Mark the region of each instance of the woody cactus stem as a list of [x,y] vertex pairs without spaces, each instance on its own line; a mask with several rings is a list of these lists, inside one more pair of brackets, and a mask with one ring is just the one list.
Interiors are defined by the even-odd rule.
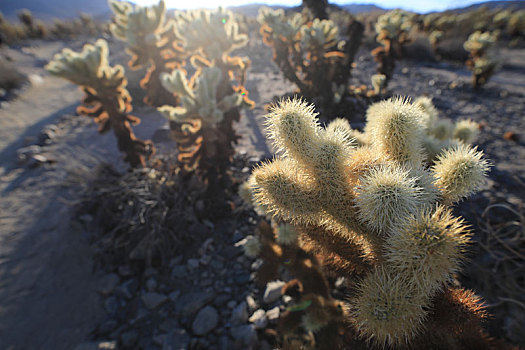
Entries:
[[[350,326],[344,337],[356,337],[379,346],[401,347],[409,343],[422,344],[421,348],[431,348],[436,334],[440,337],[451,336],[459,344],[475,338],[479,345],[488,342],[478,322],[442,327],[438,330],[430,329],[443,313],[429,313],[434,304],[451,305],[444,313],[453,313],[458,308],[443,300],[452,294],[464,296],[452,300],[468,314],[467,319],[479,319],[480,301],[470,292],[454,293],[449,284],[462,262],[466,245],[470,242],[470,232],[462,219],[453,216],[450,206],[482,188],[489,167],[481,152],[461,142],[446,148],[428,167],[423,142],[427,134],[427,112],[421,106],[405,99],[397,98],[372,105],[367,113],[366,137],[368,145],[357,147],[348,124],[338,119],[322,129],[311,106],[296,99],[283,101],[267,114],[267,132],[281,156],[255,169],[249,182],[255,205],[279,223],[292,225],[297,232],[298,239],[291,239],[289,230],[278,235],[275,243],[262,237],[260,256],[271,263],[263,265],[263,276],[267,278],[277,271],[272,261],[282,261],[283,256],[306,291],[309,279],[322,280],[316,261],[322,262],[325,268],[345,277],[351,290],[346,311],[341,311],[339,326],[343,322]],[[311,296],[299,296],[296,306],[301,307],[306,300],[310,306],[298,324],[295,316],[283,321],[295,331],[299,325],[313,332],[318,341],[328,333],[337,336],[339,331],[329,331],[330,327],[341,329],[329,324],[332,302],[323,290],[316,289]],[[453,335],[446,335],[445,329],[454,329]]]
[[167,104],[175,105],[179,102],[176,97],[163,88],[159,76],[181,66],[185,58],[182,41],[175,28],[175,22],[166,20],[166,7],[163,0],[156,5],[149,7],[144,7],[117,0],[109,0],[109,6],[115,15],[114,22],[110,26],[110,30],[115,37],[126,42],[128,46],[127,50],[132,56],[128,64],[130,68],[134,70],[144,67],[149,66],[145,77],[140,81],[140,85],[146,92],[144,102],[152,106],[158,107]]
[[86,95],[83,100],[83,105],[77,108],[78,113],[95,118],[95,122],[99,124],[99,133],[105,133],[112,128],[117,139],[119,150],[125,154],[124,160],[133,167],[144,166],[146,161],[154,152],[153,144],[149,141],[144,141],[137,139],[130,125],[139,123],[140,119],[128,114],[132,109],[130,96],[126,88],[127,81],[124,75],[124,68],[119,65],[112,67],[108,65],[108,50],[106,41],[99,39],[95,45],[86,44],[80,53],[65,49],[54,57],[45,68],[52,74],[64,78],[80,86]]

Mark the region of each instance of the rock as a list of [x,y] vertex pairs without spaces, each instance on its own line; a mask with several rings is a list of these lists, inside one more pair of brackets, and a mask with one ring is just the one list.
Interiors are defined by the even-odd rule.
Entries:
[[268,321],[265,310],[261,309],[255,311],[249,319],[249,321],[255,325],[256,329],[262,329],[266,327],[268,323]]
[[122,333],[120,337],[122,345],[126,347],[131,347],[137,342],[138,338],[138,334],[136,330],[132,330]]
[[157,285],[157,283],[154,278],[149,278],[146,283],[146,287],[148,291],[152,292],[156,289]]
[[170,293],[169,296],[170,300],[173,302],[174,302],[179,298],[180,294],[180,290],[176,290],[176,291]]
[[280,298],[282,294],[281,290],[285,283],[286,282],[280,281],[272,281],[267,284],[263,297],[263,301],[267,304],[270,304],[276,301]]
[[230,300],[232,301],[228,301],[226,306],[231,309],[233,309],[237,304],[238,303],[234,300]]
[[248,295],[245,300],[250,312],[252,312],[257,309],[257,304],[253,297],[250,295]]
[[119,276],[118,275],[114,273],[110,273],[102,278],[101,284],[99,288],[98,287],[98,291],[104,295],[108,295],[112,293],[114,291],[120,280]]
[[146,293],[142,295],[142,300],[147,308],[151,310],[152,309],[154,309],[162,304],[168,300],[168,297],[162,294],[158,293],[150,292],[151,293]]
[[187,264],[188,269],[192,270],[193,269],[197,269],[199,266],[199,260],[197,259],[188,259]]
[[104,307],[108,314],[110,315],[114,315],[117,313],[119,306],[119,305],[117,297],[113,296],[112,296],[108,298],[107,298],[104,303]]
[[183,258],[183,256],[181,255],[179,255],[174,258],[170,260],[169,264],[170,268],[172,268],[176,265],[178,265],[182,262]]
[[231,328],[230,333],[235,340],[240,342],[244,345],[248,347],[254,346],[257,342],[258,338],[257,337],[257,332],[254,325],[242,325],[235,327]]
[[195,335],[204,335],[214,329],[218,324],[218,320],[219,316],[217,310],[211,306],[207,306],[200,310],[192,324],[192,330]]
[[29,145],[31,146],[24,147],[17,150],[17,158],[19,162],[25,162],[29,160],[33,155],[40,154],[42,151],[41,147],[37,145]]
[[28,167],[33,168],[37,167],[48,162],[51,163],[52,161],[40,154],[35,154],[37,155],[32,155],[27,162]]
[[137,291],[139,284],[137,280],[138,279],[132,278],[132,279],[125,281],[119,288],[120,293],[126,298],[129,299],[127,300],[132,299],[135,295]]
[[200,292],[188,293],[181,296],[178,300],[176,310],[179,315],[187,316],[191,316],[212,300],[215,296],[213,292]]
[[97,341],[93,342],[88,342],[82,343],[78,345],[73,349],[75,350],[112,350],[117,349],[117,345],[116,341]]
[[250,280],[250,274],[245,272],[240,273],[236,274],[233,277],[235,283],[239,285],[243,285],[249,282]]
[[112,331],[116,329],[118,326],[119,325],[117,321],[113,319],[109,319],[100,324],[97,328],[97,332],[98,332],[102,334],[108,334]]
[[219,294],[214,300],[214,305],[218,307],[223,307],[230,299],[231,298],[230,295],[226,294]]
[[187,333],[185,329],[179,328],[181,329],[176,329],[167,334],[164,338],[162,344],[162,350],[185,350],[189,348],[190,337]]
[[172,268],[171,275],[172,279],[176,278],[180,278],[184,277],[187,273],[186,266],[182,265],[177,265]]
[[278,321],[280,314],[280,310],[278,306],[266,311],[266,316],[269,322],[274,323]]
[[245,323],[247,321],[249,316],[246,302],[242,301],[238,306],[233,309],[232,314],[230,320],[233,325]]
[[229,338],[226,336],[222,336],[219,338],[218,345],[219,350],[229,350],[231,349],[230,344]]
[[132,275],[132,272],[129,266],[125,265],[121,266],[119,266],[118,270],[118,274],[123,277],[127,277]]
[[150,268],[152,267],[145,269],[144,273],[143,274],[145,278],[158,275],[158,271],[154,268]]

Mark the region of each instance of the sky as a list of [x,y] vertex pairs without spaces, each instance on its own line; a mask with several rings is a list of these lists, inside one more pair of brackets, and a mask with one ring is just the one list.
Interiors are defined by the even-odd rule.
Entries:
[[[359,0],[355,1],[347,0],[329,0],[330,3],[339,4],[373,4],[387,9],[394,8],[399,8],[420,13],[424,13],[434,11],[441,11],[449,9],[467,6],[476,3],[482,2],[482,0]],[[185,0],[166,0],[166,3],[169,8],[190,9],[199,8],[215,8],[219,6],[234,6],[243,5],[251,3],[262,3],[274,5],[296,6],[301,4],[302,0],[193,0],[189,1]],[[141,5],[150,5],[158,3],[158,0],[133,0],[131,1]]]

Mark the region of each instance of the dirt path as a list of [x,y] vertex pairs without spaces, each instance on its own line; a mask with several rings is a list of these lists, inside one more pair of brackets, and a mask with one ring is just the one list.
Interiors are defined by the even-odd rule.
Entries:
[[45,168],[31,169],[16,167],[16,150],[35,140],[39,132],[45,125],[59,121],[61,116],[73,112],[81,96],[77,88],[62,80],[45,75],[43,64],[65,44],[46,43],[23,51],[10,50],[9,54],[23,73],[30,75],[33,84],[25,88],[18,98],[2,106],[0,110],[0,198],[0,349],[71,349],[86,337],[102,316],[103,311],[98,302],[97,288],[100,276],[92,273],[92,263],[87,239],[81,232],[69,226],[69,207],[65,201],[69,195],[64,186],[65,176],[76,164],[70,164],[59,171],[52,171]]

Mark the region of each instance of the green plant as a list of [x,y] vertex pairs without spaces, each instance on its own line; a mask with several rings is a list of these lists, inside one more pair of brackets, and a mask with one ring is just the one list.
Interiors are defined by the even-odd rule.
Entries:
[[117,138],[119,150],[125,154],[124,160],[134,167],[145,165],[145,160],[153,154],[154,148],[151,141],[143,141],[136,138],[130,125],[139,123],[140,119],[128,114],[132,109],[130,96],[126,88],[127,81],[124,75],[124,68],[119,65],[113,67],[108,64],[108,49],[106,40],[100,39],[94,45],[86,44],[80,53],[75,52],[69,49],[65,49],[60,53],[56,54],[53,60],[48,63],[45,68],[52,74],[66,79],[80,86],[86,95],[83,100],[83,106],[77,107],[77,112],[95,118],[95,122],[99,124],[99,132],[104,133],[113,128],[114,133]]
[[386,87],[393,75],[395,66],[395,60],[399,59],[403,57],[403,45],[409,42],[408,34],[414,24],[413,20],[414,15],[408,12],[401,10],[392,10],[378,17],[378,20],[375,26],[375,30],[377,35],[376,39],[382,46],[377,47],[371,52],[378,64],[378,73],[385,76],[384,86]]
[[[363,30],[363,25],[353,19],[344,32],[339,29],[333,21],[316,19],[309,21],[303,14],[296,14],[290,18],[286,18],[283,10],[274,10],[267,8],[260,8],[258,20],[261,25],[260,32],[262,34],[264,43],[273,48],[273,59],[286,78],[297,85],[300,94],[308,100],[313,101],[327,112],[349,95],[348,83],[354,58],[361,41]],[[340,39],[345,36],[346,40]]]
[[146,90],[145,103],[157,107],[167,104],[176,105],[178,101],[174,96],[163,89],[160,80],[160,75],[179,67],[185,58],[181,44],[181,39],[175,29],[175,22],[166,19],[166,3],[162,0],[158,4],[150,7],[144,7],[117,0],[109,0],[108,4],[115,15],[114,22],[109,27],[115,37],[126,42],[128,46],[127,50],[133,56],[128,64],[131,69],[137,69],[149,66],[146,74],[140,83],[141,87]]
[[[278,263],[288,267],[299,281],[285,290],[295,297],[295,305],[280,323],[280,331],[288,338],[302,327],[314,333],[317,348],[333,349],[338,344],[367,341],[379,346],[433,348],[438,345],[453,349],[490,346],[490,341],[479,325],[484,313],[480,300],[472,292],[450,285],[464,258],[464,251],[470,240],[470,232],[463,220],[453,215],[450,206],[480,189],[490,165],[475,148],[462,144],[452,146],[438,156],[429,167],[426,163],[423,142],[426,134],[425,111],[419,106],[399,97],[372,105],[367,112],[366,136],[368,145],[357,147],[348,124],[340,120],[333,121],[325,128],[320,127],[312,106],[296,99],[282,101],[266,115],[268,134],[280,156],[254,170],[249,182],[253,203],[277,222],[291,224],[297,232],[298,240],[274,240],[269,233],[261,235],[260,255],[265,262],[259,273],[263,281],[275,278]],[[325,269],[345,278],[350,292],[344,305],[331,297],[323,275]]]
[[497,39],[497,35],[494,33],[476,31],[469,36],[468,40],[464,43],[464,47],[470,54],[470,58],[467,62],[467,66],[473,71],[473,84],[475,88],[477,88],[485,84],[495,71],[498,65],[497,61],[493,56],[492,49]]
[[218,190],[220,185],[224,185],[226,171],[234,154],[234,145],[238,138],[233,128],[233,122],[238,121],[240,117],[240,107],[254,107],[244,86],[245,74],[249,64],[248,58],[229,56],[234,49],[244,46],[247,42],[247,36],[239,33],[237,24],[231,12],[220,8],[216,11],[203,10],[185,13],[179,12],[175,14],[177,29],[184,41],[184,49],[193,53],[190,58],[195,72],[189,80],[187,70],[178,69],[161,76],[163,87],[180,98],[180,106],[165,105],[158,109],[168,118],[179,151],[178,159],[186,173],[195,173],[208,183],[211,191]]

